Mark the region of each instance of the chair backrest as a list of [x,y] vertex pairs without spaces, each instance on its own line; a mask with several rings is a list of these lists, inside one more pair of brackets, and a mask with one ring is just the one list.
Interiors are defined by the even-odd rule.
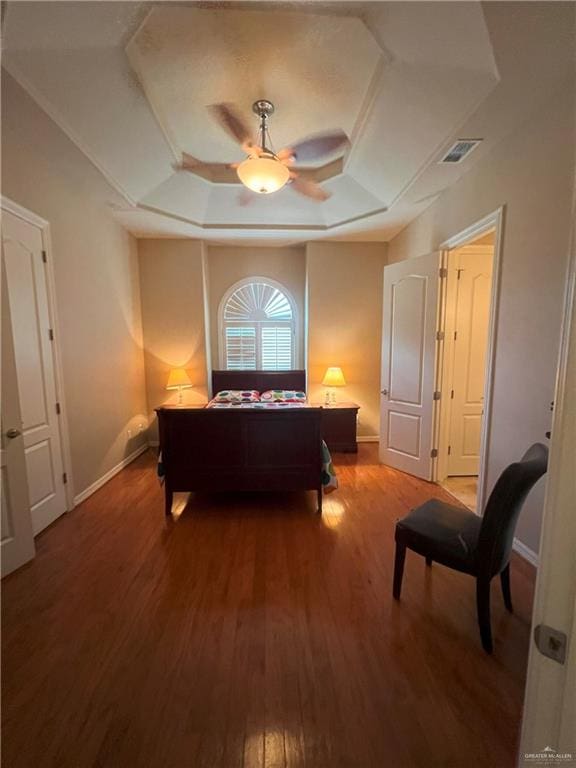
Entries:
[[547,472],[548,448],[543,444],[535,443],[526,452],[520,461],[511,464],[502,472],[491,493],[485,508],[479,536],[476,557],[479,572],[490,577],[500,572],[507,565],[511,552],[516,524],[525,499],[534,485]]

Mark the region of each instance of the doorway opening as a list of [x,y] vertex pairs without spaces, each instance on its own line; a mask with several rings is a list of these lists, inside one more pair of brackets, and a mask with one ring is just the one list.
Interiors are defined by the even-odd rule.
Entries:
[[491,325],[496,237],[496,229],[493,227],[447,250],[445,263],[447,270],[444,301],[444,340],[441,364],[444,407],[440,409],[437,474],[436,480],[453,496],[474,512],[480,512],[479,493],[479,477],[481,473],[485,411],[485,396],[488,380],[490,329]]

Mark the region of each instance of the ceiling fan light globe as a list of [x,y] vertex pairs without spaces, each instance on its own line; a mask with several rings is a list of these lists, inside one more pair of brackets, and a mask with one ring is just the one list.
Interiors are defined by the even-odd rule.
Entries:
[[250,156],[239,165],[237,169],[237,174],[240,180],[246,187],[259,194],[269,194],[279,190],[287,183],[290,178],[290,173],[287,167],[273,156]]

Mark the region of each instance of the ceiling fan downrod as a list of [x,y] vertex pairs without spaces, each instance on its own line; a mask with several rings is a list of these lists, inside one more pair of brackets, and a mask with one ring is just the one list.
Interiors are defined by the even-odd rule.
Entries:
[[257,100],[252,106],[252,110],[260,119],[260,126],[259,128],[262,153],[267,153],[275,156],[271,149],[266,147],[266,136],[268,131],[267,124],[268,118],[274,113],[275,109],[274,105],[269,100]]

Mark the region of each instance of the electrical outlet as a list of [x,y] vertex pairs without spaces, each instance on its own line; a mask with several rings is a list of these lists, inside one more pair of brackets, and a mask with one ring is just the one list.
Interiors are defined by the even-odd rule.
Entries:
[[131,439],[132,435],[132,431],[133,430],[129,429],[127,431],[127,438],[130,439]]
[[143,432],[145,427],[143,423],[140,423],[138,426],[139,432]]

